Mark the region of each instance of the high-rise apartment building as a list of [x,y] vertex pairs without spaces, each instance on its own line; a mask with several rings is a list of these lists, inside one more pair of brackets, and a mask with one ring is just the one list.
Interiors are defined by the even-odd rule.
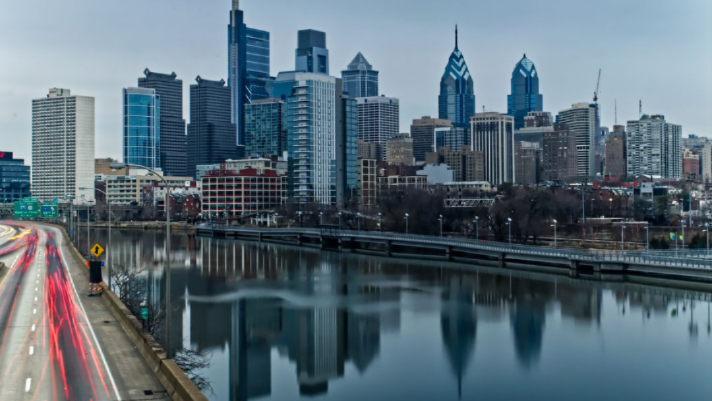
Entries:
[[708,142],[704,144],[702,149],[700,153],[700,162],[701,166],[700,169],[702,173],[702,181],[707,182],[712,181],[712,142]]
[[12,152],[0,151],[0,204],[9,204],[31,196],[31,185],[30,166],[26,166],[23,159],[15,159]]
[[245,105],[245,152],[247,156],[252,157],[256,155],[260,157],[266,157],[270,155],[276,155],[281,156],[287,149],[286,104],[279,99],[269,98],[254,101],[250,104]]
[[543,156],[542,179],[545,181],[558,182],[579,180],[577,158],[579,154],[577,148],[577,134],[568,128],[567,124],[554,124],[553,131],[544,133],[543,140]]
[[644,115],[638,120],[627,121],[627,139],[626,143],[627,159],[627,173],[633,176],[648,175],[674,179],[682,177],[682,166],[683,168],[681,141],[682,135],[682,126],[666,122],[663,115]]
[[458,150],[451,149],[448,147],[439,147],[437,151],[426,154],[426,163],[429,165],[437,165],[444,164],[450,167],[454,172],[453,180],[457,182],[463,182],[482,181],[485,179],[484,166],[484,157],[482,152],[472,150],[470,146],[464,146]]
[[358,138],[366,142],[375,143],[377,147],[376,159],[380,161],[384,161],[386,157],[385,147],[387,140],[398,135],[400,131],[399,99],[382,96],[370,97],[356,98],[358,114]]
[[495,186],[504,183],[514,183],[515,178],[514,163],[514,117],[494,112],[476,113],[471,119],[472,146],[473,150],[482,152],[484,156],[484,180]]
[[575,133],[576,137],[578,172],[578,176],[590,178],[596,175],[600,170],[600,163],[597,163],[597,151],[598,137],[600,130],[600,124],[598,110],[598,105],[586,103],[576,103],[571,108],[559,112],[557,122],[565,124]]
[[701,178],[700,166],[700,155],[695,154],[689,149],[685,148],[683,152],[683,179],[691,181],[697,181]]
[[195,177],[197,165],[222,163],[226,160],[240,158],[234,140],[235,124],[231,122],[231,104],[230,99],[232,88],[226,87],[224,80],[216,81],[206,80],[198,76],[195,84],[190,86],[190,123],[188,127],[187,167],[189,175]]
[[400,134],[397,136],[386,141],[386,160],[389,165],[404,165],[409,166],[413,165],[413,141],[408,134]]
[[525,126],[524,119],[530,112],[543,111],[543,97],[539,92],[539,77],[534,63],[524,55],[523,58],[516,64],[512,74],[511,83],[511,94],[507,97],[508,107],[508,115],[515,117],[515,130],[521,129]]
[[436,128],[447,127],[452,127],[453,125],[451,121],[444,119],[434,119],[428,116],[424,116],[420,119],[414,119],[411,126],[410,136],[411,136],[413,143],[413,153],[416,161],[425,161],[426,153],[434,152],[434,133]]
[[475,114],[475,103],[474,84],[463,55],[458,48],[457,29],[456,27],[455,48],[450,57],[440,83],[439,108],[439,118],[442,119],[450,120],[455,127],[470,129],[470,117]]
[[160,116],[161,100],[154,89],[140,88],[123,88],[123,157],[124,163],[146,167],[153,170],[161,168]]
[[[45,98],[32,100],[32,196],[44,200],[62,199],[69,195],[74,196],[75,202],[82,198],[86,201],[94,201],[95,98],[80,96],[72,96],[70,90],[66,89],[53,88]],[[83,187],[89,189],[79,190]]]
[[166,176],[186,176],[187,157],[186,152],[186,123],[183,117],[183,81],[178,79],[176,73],[166,74],[153,72],[146,68],[143,77],[138,78],[138,88],[154,89],[156,94],[160,99],[160,108],[157,112],[160,121],[159,126],[159,135],[160,151],[159,155],[160,167]]
[[353,191],[357,190],[357,143],[358,130],[356,101],[343,94],[341,79],[318,73],[310,73],[298,72],[281,72],[277,77],[274,88],[274,95],[287,104],[287,145],[289,160],[289,197],[299,203],[309,203],[314,202],[329,205],[340,203]]
[[468,130],[458,127],[445,127],[443,128],[436,128],[434,131],[434,138],[433,149],[436,151],[442,147],[448,147],[451,149],[460,149],[464,146],[470,146],[471,137]]
[[342,71],[342,78],[345,92],[348,92],[349,96],[354,98],[367,97],[374,97],[379,95],[378,82],[378,78],[379,72],[374,70],[371,64],[365,58],[360,51],[348,66],[346,71]]
[[269,32],[247,27],[244,21],[244,13],[239,8],[239,0],[233,0],[233,5],[230,14],[230,22],[228,26],[228,85],[230,89],[231,115],[231,122],[236,126],[236,136],[235,141],[237,145],[244,146],[244,105],[254,100],[272,97],[269,93],[273,80],[269,77],[270,71],[270,43]]
[[608,135],[605,147],[605,163],[604,176],[615,177],[619,180],[624,180],[627,176],[627,166],[626,159],[627,155],[626,146],[626,138],[625,127],[621,125],[615,125],[613,128],[613,132]]
[[298,33],[298,46],[295,52],[295,71],[309,72],[314,73],[329,74],[329,52],[326,46],[326,35],[324,32],[308,29],[310,30],[300,30]]
[[541,180],[542,149],[539,142],[515,141],[515,183],[521,185],[537,185]]

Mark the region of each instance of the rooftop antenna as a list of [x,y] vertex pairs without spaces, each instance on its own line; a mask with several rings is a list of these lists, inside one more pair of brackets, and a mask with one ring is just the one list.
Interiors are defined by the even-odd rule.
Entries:
[[598,102],[598,98],[600,85],[601,73],[601,69],[599,68],[597,83],[596,91],[594,93],[594,98],[593,100],[596,105]]
[[484,114],[485,111],[485,105],[482,106],[483,112]]
[[455,37],[456,41],[456,46],[454,47],[458,48],[458,27],[456,23]]
[[618,98],[614,99],[615,115],[615,125],[618,125],[617,120],[617,99]]
[[639,100],[639,120],[642,116],[642,100],[643,99]]

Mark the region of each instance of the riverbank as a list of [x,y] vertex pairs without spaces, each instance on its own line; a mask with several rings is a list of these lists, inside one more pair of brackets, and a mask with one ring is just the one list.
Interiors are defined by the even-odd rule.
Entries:
[[[112,228],[116,229],[154,230],[165,230],[166,224],[164,221],[155,221],[151,222],[112,222]],[[171,222],[171,232],[178,232],[193,233],[195,228],[193,224],[181,222]],[[85,228],[88,226],[91,228],[108,228],[109,226],[108,222],[92,222],[88,224],[85,222],[79,222],[79,228]]]

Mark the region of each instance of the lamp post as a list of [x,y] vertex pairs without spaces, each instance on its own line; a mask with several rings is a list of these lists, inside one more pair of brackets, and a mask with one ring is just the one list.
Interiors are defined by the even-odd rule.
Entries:
[[685,232],[684,227],[685,229],[685,223],[683,219],[681,222],[681,244],[680,243],[682,249],[684,250],[685,246]]
[[378,216],[378,224],[379,232],[382,232],[382,215],[379,211]]
[[[112,270],[110,261],[110,257],[112,245],[112,225],[111,204],[107,192],[95,188],[93,189],[105,195],[108,206],[108,210],[109,220],[108,219],[109,227],[109,234],[108,245],[106,251],[106,262],[108,273],[108,287],[111,291],[112,287]],[[92,188],[80,187],[79,190],[89,190]]]
[[357,227],[358,231],[361,231],[361,212],[357,213]]
[[475,216],[476,232],[476,239],[479,243],[479,216]]
[[87,247],[88,255],[89,255],[91,251],[90,238],[90,228],[89,224],[90,218],[90,210],[89,208],[91,201],[87,200],[83,194],[81,197],[85,202],[86,206],[87,218],[86,216],[87,234]]
[[558,223],[556,219],[555,219],[552,221],[553,223],[554,230],[555,248],[557,248],[557,225]]
[[299,228],[303,227],[302,226],[302,212],[300,211],[297,212],[298,218],[298,220]]
[[709,223],[705,223],[705,230],[702,231],[706,233],[706,242],[707,254],[709,257],[710,252],[709,251]]
[[613,199],[611,198],[609,198],[609,203],[610,209],[609,216],[612,217],[613,217],[612,212],[612,207]]
[[649,222],[646,222],[645,228],[646,232],[646,252],[650,251],[649,250]]
[[409,232],[409,214],[407,213],[405,213],[406,230],[406,234],[410,233]]
[[342,212],[338,212],[338,216],[339,230],[341,230],[341,224]]
[[442,238],[443,234],[443,216],[441,215],[439,215],[439,221],[440,235]]
[[170,267],[171,253],[170,246],[171,242],[170,217],[170,185],[166,179],[151,168],[139,165],[127,163],[111,163],[110,168],[115,171],[130,167],[146,170],[158,177],[166,186],[166,197],[165,201],[166,207],[166,272],[165,295],[165,306],[166,310],[165,325],[165,350],[167,359],[172,359],[171,340],[171,271]]
[[320,221],[320,226],[323,225],[323,212],[321,212],[319,213]]
[[274,216],[274,220],[273,222],[275,226],[275,228],[278,228],[278,221],[279,213],[275,213]]
[[625,226],[622,222],[621,225],[621,249],[623,252],[624,248],[624,232]]
[[509,231],[509,243],[511,247],[512,241],[511,230],[512,220],[511,218],[508,218],[508,222],[507,223]]

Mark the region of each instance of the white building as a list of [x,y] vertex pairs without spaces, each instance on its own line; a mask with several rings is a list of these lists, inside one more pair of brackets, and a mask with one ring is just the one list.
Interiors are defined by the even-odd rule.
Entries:
[[628,121],[626,136],[627,170],[629,175],[635,176],[646,175],[658,175],[664,178],[675,179],[682,177],[683,164],[681,143],[682,133],[682,126],[668,123],[663,115],[643,115],[640,120]]
[[471,142],[473,150],[482,152],[484,156],[484,179],[495,186],[504,183],[511,183],[515,182],[514,163],[514,117],[494,112],[478,113],[471,117]]
[[380,161],[386,161],[386,155],[385,147],[388,140],[399,135],[400,131],[399,126],[399,99],[382,96],[376,96],[374,97],[366,97],[356,98],[358,114],[358,139],[371,143],[377,144],[376,153],[376,159]]
[[700,161],[702,169],[702,179],[706,182],[712,180],[712,143],[707,142],[704,146],[701,152],[701,157]]
[[[95,118],[95,101],[94,97],[72,96],[69,89],[51,88],[47,97],[32,100],[32,196],[43,200],[62,199],[69,195],[74,196],[75,202],[94,201]],[[81,186],[89,189],[79,190]]]
[[600,130],[600,125],[598,113],[598,106],[595,104],[583,103],[576,103],[569,109],[563,110],[559,112],[558,119],[559,123],[567,124],[570,130],[575,133],[576,139],[578,169],[578,175],[582,177],[594,177],[600,170],[600,158],[597,159]]
[[[138,170],[130,170],[129,175],[121,176],[106,176],[106,190],[108,197],[108,201],[112,204],[127,205],[136,202],[140,204],[153,203],[153,191],[148,191],[155,185],[166,186],[157,175],[149,175],[148,170]],[[187,188],[192,186],[193,177],[163,177],[169,184],[171,188]]]

